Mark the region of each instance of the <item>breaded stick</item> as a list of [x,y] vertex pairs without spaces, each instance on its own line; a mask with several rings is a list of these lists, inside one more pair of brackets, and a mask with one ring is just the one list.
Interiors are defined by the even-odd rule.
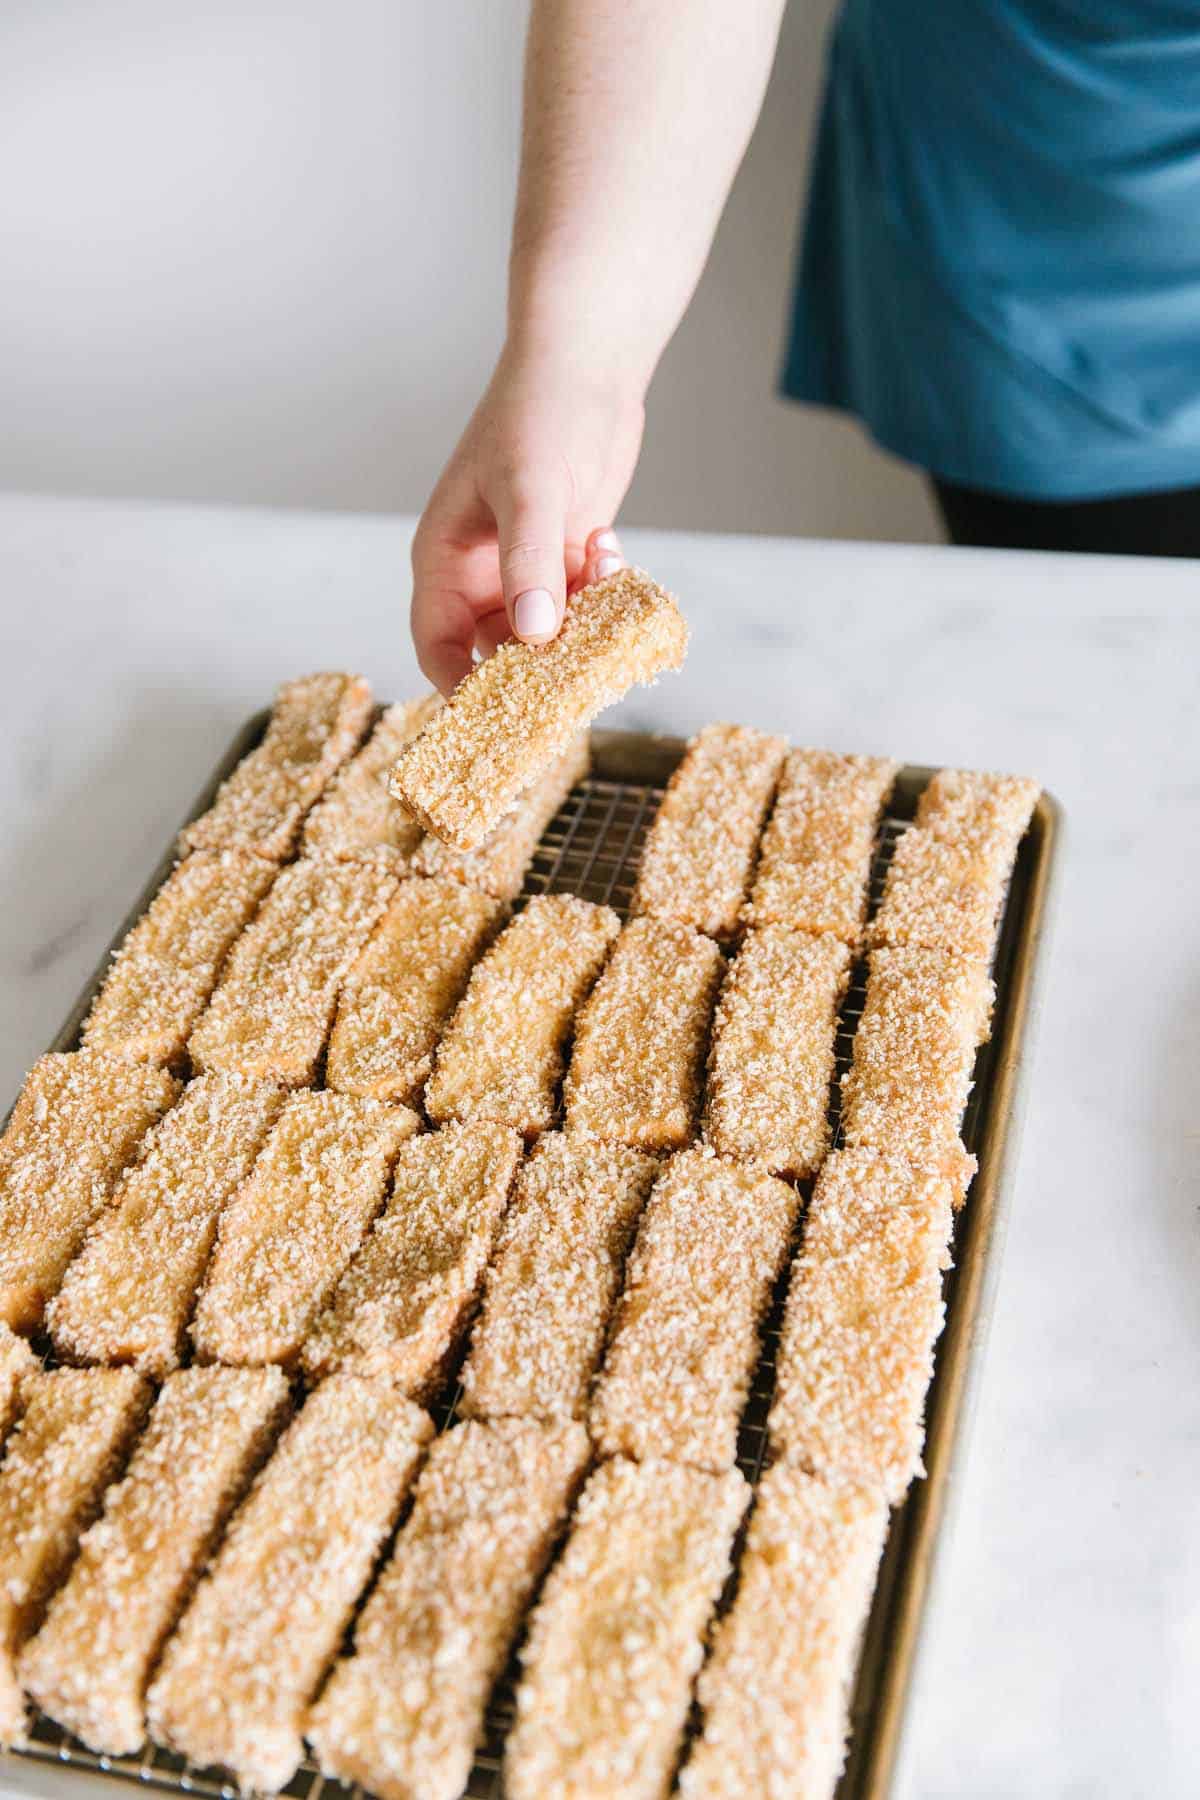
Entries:
[[22,1740],[27,1718],[14,1664],[21,1649],[41,1624],[46,1605],[75,1557],[79,1537],[97,1510],[103,1490],[118,1472],[128,1448],[145,1417],[152,1396],[149,1384],[132,1370],[62,1370],[35,1372],[25,1383],[26,1405],[0,1465],[0,1746]]
[[246,1176],[286,1100],[285,1090],[240,1076],[223,1074],[196,1078],[151,1138],[145,1157],[121,1179],[112,1201],[96,1219],[45,1315],[58,1354],[76,1362],[129,1363],[158,1380],[177,1367],[185,1352],[187,1326],[216,1233],[218,1215]]
[[639,570],[625,569],[569,598],[561,631],[551,643],[536,647],[510,640],[463,678],[450,700],[394,765],[390,789],[431,833],[459,850],[474,851],[552,760],[563,753],[577,732],[634,686],[682,664],[689,634],[674,599]]
[[1017,777],[975,776],[959,771],[943,771],[932,780],[919,802],[916,823],[899,837],[887,874],[882,900],[869,934],[874,945],[940,948],[967,957],[990,959],[1004,896],[1021,836],[1026,828],[1039,791],[1035,783]]
[[974,1166],[968,1157],[930,1170],[868,1151],[837,1152],[825,1162],[806,1217],[802,1247],[793,1267],[776,1369],[776,1390],[769,1421],[772,1451],[821,1475],[836,1475],[880,1487],[892,1504],[899,1502],[912,1478],[921,1472],[924,1396],[933,1371],[933,1348],[943,1322],[942,1273],[948,1265],[953,1207],[959,1203]]
[[216,1243],[192,1321],[190,1338],[200,1359],[239,1364],[294,1361],[309,1330],[359,1246],[379,1208],[401,1143],[419,1129],[420,1121],[410,1109],[325,1091],[292,1095],[246,1180],[219,1218]]
[[708,1028],[725,966],[716,944],[688,927],[641,916],[625,926],[608,965],[579,1016],[573,1052],[563,1089],[567,1128],[652,1151],[682,1147],[695,1133]]
[[388,1800],[456,1800],[466,1787],[489,1693],[499,1673],[589,1456],[588,1436],[579,1424],[546,1429],[521,1420],[504,1420],[492,1425],[463,1423],[435,1441],[416,1487],[413,1511],[355,1629],[353,1654],[341,1660],[310,1715],[308,1731],[323,1771]]
[[830,1085],[834,1074],[838,1010],[849,980],[851,950],[831,933],[811,936],[776,926],[749,931],[727,975],[716,1009],[708,1067],[704,1138],[718,1153],[739,1160],[760,1160],[770,1171],[801,1180],[813,1175],[828,1149]]
[[586,777],[590,764],[589,736],[585,731],[573,739],[564,754],[548,765],[477,849],[468,852],[452,849],[437,837],[426,836],[413,857],[413,872],[456,880],[498,898],[511,900],[519,893],[527,867],[546,828],[562,806],[572,788]]
[[364,748],[339,770],[305,822],[302,845],[304,854],[329,854],[349,861],[380,862],[398,873],[406,872],[424,834],[420,825],[389,797],[386,785],[388,771],[404,747],[413,741],[441,704],[441,695],[430,694],[422,698],[386,708]]
[[318,1378],[336,1368],[384,1376],[413,1397],[424,1398],[436,1388],[475,1304],[496,1229],[506,1203],[522,1147],[520,1135],[509,1128],[482,1121],[453,1126],[412,1141],[400,1151],[390,1201],[342,1277],[304,1347],[305,1371]]
[[777,1275],[783,1266],[799,1204],[796,1190],[753,1166],[726,1163],[699,1149],[676,1154],[652,1190],[630,1258],[607,1354],[593,1395],[588,1428],[602,1455],[664,1456],[716,1472],[733,1465],[738,1428],[759,1350],[759,1330]]
[[175,1372],[164,1385],[123,1479],[106,1493],[102,1517],[83,1535],[78,1558],[36,1637],[25,1648],[17,1668],[24,1688],[44,1712],[95,1750],[114,1755],[132,1754],[145,1738],[144,1693],[153,1665],[222,1527],[285,1418],[289,1402],[287,1381],[280,1369],[244,1370],[194,1368]]
[[303,818],[338,767],[352,754],[369,723],[372,706],[369,684],[361,677],[324,672],[286,683],[278,691],[263,741],[241,761],[220,788],[213,806],[180,834],[184,850],[246,848],[278,862],[294,849]]
[[28,1380],[41,1366],[26,1340],[14,1333],[7,1324],[0,1322],[0,1445],[1,1447],[24,1407]]
[[512,1125],[529,1136],[552,1124],[566,1041],[577,1011],[597,977],[621,924],[615,912],[564,893],[533,898],[475,967],[465,993],[440,1044],[425,1095],[425,1107],[431,1119],[486,1118]]
[[868,1147],[905,1155],[916,1161],[935,1161],[943,1152],[959,1150],[959,1128],[971,1086],[977,1048],[988,1036],[995,991],[983,960],[961,958],[939,950],[899,948],[871,952],[864,1009],[854,1038],[852,1067],[843,1080],[841,1107],[843,1139],[848,1148]]
[[198,1070],[228,1069],[294,1086],[311,1082],[334,1016],[339,988],[394,893],[396,882],[384,869],[323,858],[306,858],[282,871],[259,913],[236,944],[208,1008],[193,1031],[187,1048]]
[[1030,821],[1041,790],[1038,784],[1030,778],[943,768],[933,776],[920,796],[916,816],[916,825],[951,841],[970,835],[1010,861]]
[[697,1684],[705,1722],[678,1782],[683,1800],[745,1800],[746,1796],[798,1795],[807,1800],[832,1800],[844,1761],[849,1697],[862,1624],[868,1610],[888,1521],[887,1507],[877,1489],[821,1480],[781,1463],[767,1472],[758,1487],[740,1565],[735,1602],[716,1628],[714,1648]]
[[326,1085],[341,1092],[415,1104],[431,1070],[434,1050],[446,1022],[465,989],[470,970],[506,918],[508,909],[500,902],[452,882],[411,879],[400,883],[389,909],[347,977],[341,993],[326,1062]]
[[90,1224],[106,1203],[120,1174],[135,1155],[147,1131],[175,1100],[181,1085],[164,1071],[109,1053],[88,1051],[42,1056],[30,1074],[0,1142],[0,1319],[23,1333],[35,1330]]
[[690,743],[685,756],[672,775],[644,846],[632,906],[633,911],[686,924],[717,938],[728,938],[736,932],[751,878],[759,840],[787,749],[786,739],[743,726],[719,723],[706,726]]
[[335,1375],[314,1391],[285,1433],[242,1504],[165,1651],[146,1698],[149,1736],[200,1765],[223,1764],[246,1786],[273,1793],[290,1779],[300,1762],[306,1711],[337,1648],[378,1552],[395,1523],[433,1426],[427,1416],[386,1383]]
[[180,1058],[190,1031],[211,996],[226,955],[275,878],[275,865],[250,851],[196,851],[175,868],[120,947],[83,1029],[83,1048],[106,1049],[165,1062]]
[[472,1416],[524,1415],[550,1422],[584,1418],[591,1378],[600,1359],[609,1318],[618,1293],[626,1251],[659,1165],[656,1159],[618,1145],[545,1134],[519,1173],[514,1200],[502,1223],[486,1281],[485,1296],[461,1378],[461,1411]]
[[549,1576],[522,1653],[523,1672],[504,1765],[507,1800],[595,1800],[618,1795],[623,1800],[659,1800],[667,1795],[682,1739],[695,1675],[702,1661],[704,1634],[729,1568],[731,1542],[751,1491],[738,1470],[715,1476],[666,1462],[633,1463],[618,1457],[602,1464],[591,1477],[580,1499],[564,1552]]
[[744,921],[753,926],[776,924],[812,933],[831,932],[853,947],[860,939],[866,914],[867,887],[876,831],[899,765],[886,759],[803,749],[792,751],[785,761],[777,798],[763,838],[760,859]]

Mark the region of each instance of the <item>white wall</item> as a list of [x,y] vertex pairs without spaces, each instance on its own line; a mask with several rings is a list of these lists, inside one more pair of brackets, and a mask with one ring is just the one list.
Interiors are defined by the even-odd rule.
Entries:
[[[0,22],[0,487],[370,509],[418,509],[489,368],[501,327],[506,240],[515,171],[522,7],[505,0],[228,0],[165,7],[160,0],[5,0]],[[899,538],[933,536],[932,516],[919,480],[866,444],[854,426],[777,401],[773,391],[828,1],[793,6],[766,109],[693,309],[666,357],[653,391],[645,455],[624,516],[633,522]]]

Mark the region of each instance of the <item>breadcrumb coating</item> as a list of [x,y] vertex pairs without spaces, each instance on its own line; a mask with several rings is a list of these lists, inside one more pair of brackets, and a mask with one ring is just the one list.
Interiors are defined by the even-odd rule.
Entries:
[[633,685],[652,681],[665,669],[681,667],[689,634],[674,599],[642,572],[630,567],[569,597],[560,634],[548,644],[534,647],[512,639],[461,680],[452,698],[394,765],[390,789],[435,837],[464,852],[476,849],[544,769],[601,710],[621,698]]
[[441,1041],[425,1095],[425,1110],[434,1121],[483,1117],[511,1125],[530,1136],[552,1124],[567,1039],[578,1010],[595,981],[621,926],[615,911],[566,894],[533,897],[474,968],[465,993]]
[[959,1129],[971,1086],[977,1047],[988,1038],[995,991],[984,961],[960,958],[940,950],[899,948],[874,950],[870,956],[864,1009],[854,1038],[852,1067],[842,1082],[841,1118],[844,1141],[848,1148],[869,1147],[926,1162],[959,1149]]
[[155,1379],[169,1374],[185,1356],[187,1327],[224,1207],[246,1176],[288,1097],[282,1088],[237,1075],[198,1076],[152,1136],[144,1158],[121,1179],[111,1202],[96,1219],[45,1315],[56,1351],[71,1362],[130,1363]]
[[427,1416],[386,1383],[338,1374],[316,1388],[284,1435],[238,1511],[163,1654],[146,1698],[150,1737],[201,1766],[220,1764],[230,1769],[244,1787],[272,1793],[291,1780],[303,1753],[302,1734],[309,1705],[334,1655],[380,1548],[393,1528],[433,1427]]
[[389,707],[384,711],[364,747],[339,769],[304,823],[303,854],[325,854],[356,862],[379,862],[397,873],[406,873],[424,834],[419,824],[390,798],[387,788],[387,773],[401,751],[412,742],[441,705],[441,696],[435,693]]
[[1028,826],[1041,791],[1033,779],[1009,775],[944,769],[934,774],[919,798],[916,817],[917,826],[954,840],[965,834],[975,836],[1013,855]]
[[395,892],[396,882],[383,868],[322,858],[307,858],[283,870],[256,917],[237,942],[209,1006],[192,1033],[188,1048],[197,1070],[227,1069],[296,1086],[311,1083],[334,1016],[339,988]]
[[25,1706],[14,1665],[22,1647],[40,1626],[47,1604],[74,1559],[80,1535],[96,1512],[105,1487],[116,1475],[151,1403],[150,1384],[130,1369],[36,1371],[25,1379],[25,1409],[9,1440],[0,1470],[0,1747],[23,1741],[26,1725]]
[[42,1629],[21,1654],[18,1673],[26,1690],[44,1712],[95,1750],[118,1756],[137,1752],[145,1738],[144,1695],[159,1650],[179,1614],[220,1531],[288,1413],[288,1385],[280,1369],[244,1370],[193,1368],[176,1372],[166,1380],[122,1480],[106,1492],[102,1516],[84,1534],[73,1570],[52,1603]]
[[786,739],[744,726],[717,722],[707,726],[690,741],[687,752],[672,775],[644,846],[631,910],[682,923],[721,939],[736,933],[752,875],[758,844],[787,750]]
[[275,865],[251,851],[195,851],[173,870],[146,912],[122,942],[83,1029],[82,1044],[87,1049],[106,1049],[166,1063],[181,1057],[190,1031],[211,996],[227,952],[253,915],[275,876]]
[[519,1173],[514,1199],[501,1225],[467,1362],[461,1373],[460,1410],[469,1416],[523,1415],[549,1422],[584,1418],[591,1379],[601,1355],[609,1319],[621,1285],[624,1260],[638,1218],[660,1166],[656,1159],[618,1145],[554,1133],[543,1136]]
[[763,836],[761,854],[744,922],[756,926],[775,924],[812,933],[829,932],[853,947],[860,940],[866,915],[868,880],[877,827],[900,765],[888,759],[799,748],[786,757],[775,805]]
[[38,1371],[41,1365],[26,1340],[12,1331],[7,1324],[0,1322],[0,1448],[20,1415],[25,1403],[28,1378]]
[[492,1424],[462,1423],[434,1442],[415,1490],[413,1511],[355,1629],[353,1654],[340,1661],[310,1716],[308,1733],[325,1773],[362,1786],[382,1800],[456,1800],[467,1784],[489,1694],[501,1670],[590,1454],[584,1428],[568,1423],[551,1430],[511,1418]]
[[810,936],[780,927],[765,927],[748,932],[725,980],[716,1009],[708,1067],[704,1128],[705,1141],[719,1154],[738,1160],[758,1160],[774,1173],[802,1180],[814,1174],[828,1150],[830,1086],[834,1075],[838,1011],[848,985],[851,960],[850,948],[832,934]]
[[802,1247],[793,1267],[776,1367],[776,1389],[768,1424],[773,1452],[820,1475],[836,1475],[879,1487],[894,1505],[921,1470],[924,1399],[933,1370],[933,1349],[944,1320],[942,1273],[949,1265],[953,1213],[975,1168],[971,1158],[920,1170],[904,1158],[858,1150],[834,1153],[824,1165],[806,1217]]
[[472,967],[508,916],[503,903],[449,881],[411,879],[401,883],[388,910],[347,977],[340,996],[326,1062],[325,1085],[342,1092],[415,1104],[429,1075],[437,1042],[449,1017],[463,993]]
[[93,1220],[105,1205],[123,1169],[131,1162],[149,1129],[176,1099],[181,1085],[163,1070],[103,1051],[43,1055],[30,1073],[0,1143],[0,1319],[25,1334],[36,1329]]
[[221,787],[211,808],[181,833],[182,849],[249,849],[278,862],[294,850],[302,820],[339,766],[352,754],[368,725],[373,705],[369,685],[362,677],[320,672],[285,684],[278,690],[264,738],[237,766]]
[[714,1649],[697,1683],[704,1727],[678,1780],[683,1800],[794,1800],[832,1800],[844,1764],[850,1694],[861,1628],[869,1607],[888,1522],[887,1505],[876,1489],[838,1481],[824,1482],[782,1463],[767,1471],[757,1487],[732,1608],[716,1626]]
[[405,1392],[422,1399],[435,1390],[475,1305],[500,1215],[504,1211],[523,1145],[517,1131],[488,1122],[469,1122],[412,1140],[399,1153],[391,1197],[319,1316],[304,1349],[304,1365],[309,1375],[317,1378],[336,1368],[384,1376]]
[[453,849],[434,836],[426,836],[412,859],[415,873],[458,881],[500,899],[513,900],[520,891],[525,873],[542,834],[564,803],[572,788],[586,777],[590,766],[590,742],[586,731],[574,738],[565,753],[549,764],[477,849],[467,852]]
[[717,945],[689,927],[641,916],[624,927],[610,960],[579,1016],[571,1062],[563,1089],[567,1128],[651,1151],[683,1147],[695,1134],[708,1029],[725,966]]
[[607,1352],[592,1401],[588,1427],[602,1455],[622,1454],[640,1459],[662,1456],[716,1472],[733,1465],[738,1429],[758,1355],[760,1326],[786,1255],[799,1206],[797,1190],[753,1166],[725,1163],[703,1148],[673,1156],[651,1192],[630,1258]]
[[521,1657],[523,1668],[505,1762],[505,1795],[511,1800],[595,1800],[616,1795],[623,1800],[660,1800],[667,1795],[682,1741],[694,1678],[701,1664],[705,1631],[729,1569],[732,1540],[751,1492],[740,1472],[731,1469],[718,1477],[672,1463],[614,1458],[596,1468],[579,1499],[566,1547],[546,1582]]
[[400,1145],[421,1127],[417,1115],[404,1107],[324,1091],[291,1096],[248,1177],[219,1218],[216,1243],[191,1326],[191,1340],[200,1359],[235,1364],[294,1363],[305,1339],[380,1208]]

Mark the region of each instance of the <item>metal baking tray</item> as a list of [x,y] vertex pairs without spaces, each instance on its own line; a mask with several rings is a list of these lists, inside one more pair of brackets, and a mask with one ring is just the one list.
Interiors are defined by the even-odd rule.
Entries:
[[[852,1744],[836,1800],[885,1800],[897,1769],[908,1697],[916,1671],[943,1523],[953,1497],[997,1284],[1006,1210],[1015,1179],[1018,1132],[1045,957],[1061,813],[1052,798],[1043,796],[1020,849],[1005,906],[995,959],[997,998],[991,1041],[980,1051],[962,1137],[980,1165],[955,1233],[954,1267],[946,1279],[947,1315],[927,1405],[926,1479],[913,1485],[904,1504],[894,1512],[859,1656],[851,1708]],[[591,775],[573,791],[543,836],[526,876],[523,895],[566,890],[628,913],[642,844],[668,777],[685,750],[682,738],[596,729]],[[236,1800],[237,1788],[220,1770],[199,1770],[153,1745],[131,1759],[96,1755],[40,1715],[34,1718],[30,1744],[11,1756],[56,1767],[63,1776],[51,1782],[48,1767],[26,1789],[80,1800],[97,1776],[221,1800]],[[739,1439],[739,1465],[753,1483],[763,1469],[783,1289],[781,1283],[764,1332],[762,1351]],[[467,1793],[474,1800],[501,1800],[503,1740],[511,1719],[514,1668],[511,1664],[492,1697]],[[902,769],[878,839],[871,877],[872,906],[877,903],[892,848],[932,770],[908,765]],[[260,738],[268,716],[264,710],[245,723],[183,824],[207,809],[221,780]],[[305,1763],[284,1792],[298,1800],[362,1798]],[[71,1050],[110,961],[107,952],[49,1048]],[[862,968],[856,970],[844,1006],[838,1040],[839,1074],[847,1065],[865,988]],[[151,901],[177,857],[172,843],[112,941],[114,950]],[[458,1393],[451,1391],[434,1413],[440,1428],[454,1421]],[[17,1765],[0,1757],[0,1788],[23,1786]]]

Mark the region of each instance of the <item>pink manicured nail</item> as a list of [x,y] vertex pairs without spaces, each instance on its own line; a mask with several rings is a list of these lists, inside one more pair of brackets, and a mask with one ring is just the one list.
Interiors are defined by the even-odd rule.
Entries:
[[557,627],[557,612],[552,594],[545,589],[531,589],[517,597],[514,609],[514,619],[516,631],[523,639],[539,641],[553,637]]
[[615,533],[610,527],[595,533],[593,541],[596,547],[619,552],[620,547]]
[[595,565],[597,579],[602,579],[617,572],[624,566],[620,555],[605,555],[598,558]]

